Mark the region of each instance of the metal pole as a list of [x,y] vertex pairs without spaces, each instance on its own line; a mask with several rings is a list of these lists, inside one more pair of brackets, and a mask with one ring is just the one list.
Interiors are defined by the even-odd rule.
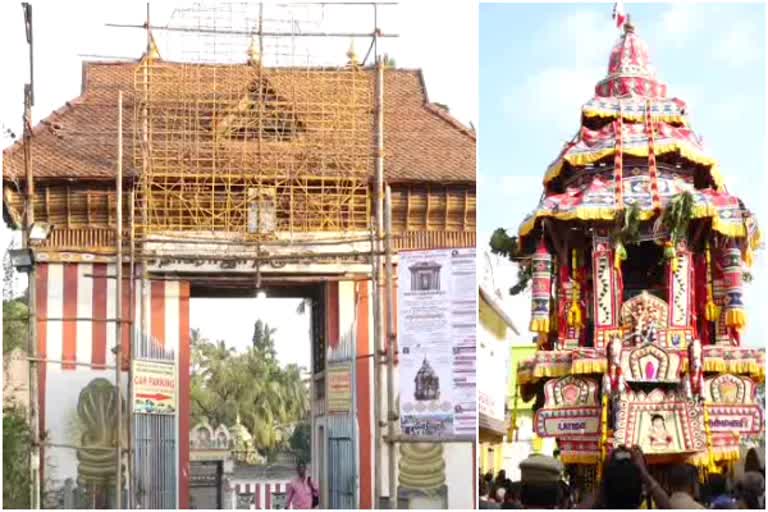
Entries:
[[381,367],[382,363],[381,358],[383,351],[381,328],[381,322],[377,320],[381,318],[380,310],[379,279],[379,258],[376,254],[376,229],[372,226],[370,239],[371,243],[372,293],[374,350],[373,366],[374,372],[373,398],[374,408],[374,493],[374,508],[381,508],[380,502],[381,496],[381,442],[382,402],[381,398],[382,390]]
[[[205,34],[215,34],[252,36],[256,35],[268,37],[319,37],[323,38],[330,37],[352,38],[359,37],[370,37],[374,34],[362,32],[285,32],[263,31],[220,30],[213,28],[194,28],[180,27],[158,26],[149,26],[150,30],[174,32],[189,32]],[[106,23],[104,26],[114,28],[146,28],[145,25],[128,24]],[[398,38],[399,34],[385,33],[380,33],[377,37],[394,38]]]
[[118,135],[116,190],[116,226],[115,230],[116,244],[116,316],[119,320],[115,323],[116,335],[116,361],[115,380],[117,399],[117,430],[116,465],[117,469],[116,478],[116,509],[122,509],[122,434],[123,408],[121,390],[121,374],[123,359],[122,328],[122,292],[123,285],[122,278],[123,269],[122,252],[122,180],[123,142],[123,93],[121,89],[118,93]]
[[[28,384],[29,400],[28,418],[32,436],[29,464],[30,478],[30,509],[40,509],[43,465],[41,461],[38,389],[38,377],[37,350],[36,271],[33,257],[32,267],[28,274],[28,328],[27,351],[30,359],[28,368],[29,386]],[[26,184],[25,210],[26,216],[23,228],[22,246],[31,250],[30,235],[34,220],[34,183],[32,170],[31,141],[32,106],[34,102],[32,6],[25,1],[22,5],[24,16],[26,38],[29,49],[29,61],[30,81],[24,88],[23,138],[24,142],[24,161]]]
[[[353,508],[360,509],[360,469],[359,446],[360,433],[359,424],[359,412],[357,404],[358,389],[356,385],[351,385],[351,404],[353,423],[352,433],[353,441],[353,461],[355,469],[354,486]],[[360,298],[359,287],[355,286],[355,313],[351,332],[349,337],[351,346],[351,366],[350,377],[352,383],[356,383],[357,369],[357,320],[358,305]]]
[[387,347],[388,383],[387,381],[388,432],[390,504],[392,509],[397,508],[396,458],[395,423],[398,419],[398,415],[395,409],[395,385],[394,378],[395,342],[396,342],[393,310],[394,306],[393,294],[394,290],[391,237],[392,227],[392,216],[391,187],[387,185],[386,190],[385,208],[386,224],[384,233],[385,239],[386,287]]
[[[376,143],[375,162],[375,225],[372,231],[372,274],[373,316],[374,322],[373,329],[375,353],[374,360],[374,384],[373,388],[375,408],[374,423],[374,508],[380,507],[381,491],[381,408],[382,404],[381,367],[381,359],[384,349],[382,327],[382,316],[380,239],[383,226],[383,84],[382,66],[377,56],[376,63],[377,68],[375,110],[376,119],[375,132]],[[374,44],[377,39],[374,35]]]
[[136,300],[135,273],[135,187],[132,186],[130,193],[129,216],[130,231],[129,248],[129,267],[130,281],[129,286],[130,294],[129,316],[130,328],[129,334],[130,346],[127,391],[126,395],[128,402],[127,409],[128,413],[127,430],[128,452],[127,464],[128,474],[127,489],[128,489],[126,506],[131,510],[134,506],[133,447],[133,440],[132,436],[133,430],[133,403],[132,399],[133,381],[133,357],[136,341],[135,304]]
[[379,494],[381,493],[380,481],[381,475],[381,429],[380,424],[382,399],[381,372],[381,360],[384,350],[383,305],[382,290],[381,239],[384,228],[384,163],[383,159],[384,145],[384,79],[382,58],[376,57],[376,95],[375,106],[376,124],[375,175],[375,214],[376,218],[374,247],[372,249],[376,254],[374,263],[376,268],[376,277],[374,293],[376,297],[374,316],[374,334],[376,338],[376,356],[373,361],[378,374],[375,398],[377,405],[375,452],[376,457],[375,464],[375,472],[376,484]]

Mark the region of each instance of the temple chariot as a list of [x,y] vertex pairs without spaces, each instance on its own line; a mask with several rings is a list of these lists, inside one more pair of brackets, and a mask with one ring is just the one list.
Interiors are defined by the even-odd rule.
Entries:
[[574,487],[586,491],[600,478],[600,467],[612,447],[639,445],[662,483],[666,465],[683,461],[698,466],[704,479],[708,473],[730,471],[746,444],[764,434],[763,410],[755,395],[765,376],[764,350],[741,345],[746,322],[741,287],[760,241],[756,220],[740,199],[728,193],[716,160],[706,153],[690,124],[684,100],[667,96],[667,87],[655,77],[646,46],[629,22],[610,54],[608,75],[596,84],[594,97],[582,107],[580,130],[547,169],[541,201],[519,228],[518,246],[524,271],[529,271],[532,297],[531,330],[536,333],[536,356],[517,365],[521,399],[535,401],[534,428],[538,436],[555,438]]

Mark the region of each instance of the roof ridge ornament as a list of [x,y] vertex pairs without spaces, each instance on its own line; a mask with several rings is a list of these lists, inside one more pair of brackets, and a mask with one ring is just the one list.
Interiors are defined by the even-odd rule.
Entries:
[[248,64],[257,67],[261,65],[262,59],[261,53],[258,41],[255,35],[251,39],[251,41],[247,50]]
[[149,38],[148,59],[153,60],[160,60],[161,57],[158,46],[151,32],[149,34]]
[[350,45],[346,53],[348,59],[347,66],[353,68],[359,67],[359,61],[354,46],[354,39],[350,39]]

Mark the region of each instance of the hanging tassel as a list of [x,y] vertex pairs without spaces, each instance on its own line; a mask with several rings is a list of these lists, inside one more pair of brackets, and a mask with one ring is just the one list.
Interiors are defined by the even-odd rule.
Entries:
[[608,396],[604,391],[602,398],[601,425],[600,452],[600,458],[597,470],[597,481],[600,482],[603,476],[602,471],[607,454],[608,434]]
[[567,307],[570,288],[570,272],[569,265],[563,264],[558,268],[559,280],[559,288],[557,317],[558,327],[558,339],[562,340],[566,339],[568,332],[568,317],[567,319],[568,309]]
[[730,247],[724,251],[723,268],[723,274],[725,286],[726,301],[725,304],[725,323],[728,328],[739,330],[743,329],[746,325],[747,320],[742,299],[742,282],[741,251],[735,247]]
[[741,330],[746,326],[747,320],[746,313],[742,310],[732,310],[730,309],[726,311],[726,326]]
[[580,286],[578,280],[578,254],[575,248],[572,252],[572,292],[571,305],[568,314],[568,326],[579,329],[583,327],[583,322],[582,313],[580,305]]
[[550,330],[550,306],[551,284],[551,265],[552,259],[542,238],[532,260],[532,311],[531,320],[529,328],[532,332],[539,333],[541,341],[544,341]]
[[754,253],[752,248],[748,243],[747,246],[744,252],[744,261],[747,267],[747,268],[751,268],[753,264],[754,260]]
[[652,202],[655,211],[660,211],[662,207],[659,189],[657,165],[655,151],[655,128],[652,116],[652,105],[649,98],[646,102],[646,114],[645,121],[646,133],[648,144],[648,167],[650,179],[650,183]]
[[710,419],[708,409],[704,406],[704,418],[705,430],[707,449],[707,470],[711,473],[716,473],[718,470],[716,465],[715,460],[713,449],[713,444],[711,431],[710,424]]
[[707,300],[705,308],[705,317],[707,321],[713,322],[718,320],[720,316],[720,307],[714,302],[714,298],[712,284],[712,274],[711,251],[709,243],[708,241],[705,249],[706,261],[707,296]]
[[614,252],[614,266],[617,271],[621,271],[621,266],[622,262],[628,258],[626,249],[624,245],[621,241],[617,241],[615,245]]
[[664,243],[664,256],[670,263],[671,268],[673,273],[677,271],[678,265],[674,243],[672,241],[668,241]]

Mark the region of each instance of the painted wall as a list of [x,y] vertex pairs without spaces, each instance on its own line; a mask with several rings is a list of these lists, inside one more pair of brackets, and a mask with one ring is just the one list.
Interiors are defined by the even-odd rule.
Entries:
[[479,304],[479,312],[480,326],[477,368],[482,370],[477,374],[479,408],[479,412],[493,419],[503,422],[505,418],[505,404],[507,392],[507,376],[509,371],[510,355],[508,348],[510,331],[504,321],[481,296]]
[[273,503],[273,493],[286,493],[289,480],[259,480],[253,479],[249,480],[235,479],[231,480],[228,499],[225,500],[231,509],[238,509],[238,497],[245,498],[243,495],[248,495],[247,499],[251,501],[253,509],[260,510],[272,509]]
[[[39,365],[40,428],[51,445],[90,445],[85,435],[88,428],[87,413],[102,407],[102,403],[92,404],[78,412],[78,400],[83,389],[96,379],[104,379],[114,386],[116,359],[116,279],[116,265],[104,263],[40,263],[37,268],[38,355],[56,361]],[[146,324],[156,342],[179,353],[182,376],[188,375],[189,339],[188,301],[189,287],[176,281],[156,281],[146,291]],[[49,506],[62,506],[63,500],[55,495],[77,483],[79,463],[75,447],[45,446],[41,455],[44,461],[43,478],[50,496]],[[130,329],[135,329],[138,336],[141,301],[141,280],[135,280],[136,292],[132,298],[126,277],[123,295],[123,318],[130,319],[130,303],[134,300],[135,322],[124,322],[122,334],[125,357],[122,364],[121,389],[127,404],[128,355],[130,348]],[[181,435],[177,435],[181,446],[188,447],[189,424],[188,381],[187,391],[180,394],[177,406],[181,412],[179,424]],[[188,450],[180,450],[180,495],[185,497],[188,474]],[[184,379],[180,378],[178,388],[182,391]],[[122,446],[127,446],[126,427]],[[105,471],[110,471],[110,463],[104,463]]]

